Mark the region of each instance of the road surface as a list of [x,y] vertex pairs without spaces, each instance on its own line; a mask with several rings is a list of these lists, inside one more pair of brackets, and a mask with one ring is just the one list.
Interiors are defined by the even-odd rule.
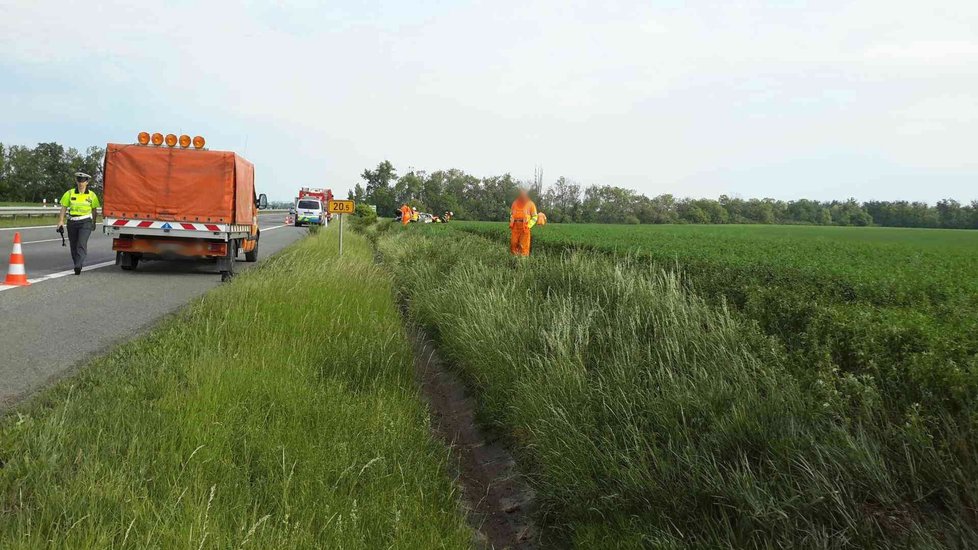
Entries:
[[[125,272],[114,265],[115,253],[111,251],[111,239],[102,234],[100,225],[90,238],[86,270],[79,276],[74,275],[68,250],[52,227],[20,228],[28,278],[33,284],[28,287],[0,287],[0,410],[67,374],[94,355],[143,331],[164,316],[221,283],[213,262],[140,262],[136,272]],[[285,214],[276,213],[259,216],[261,231],[259,259],[266,258],[308,233],[308,229],[282,225]],[[0,283],[6,274],[15,229],[0,229]],[[245,263],[241,254],[235,270],[246,269],[253,264]]]

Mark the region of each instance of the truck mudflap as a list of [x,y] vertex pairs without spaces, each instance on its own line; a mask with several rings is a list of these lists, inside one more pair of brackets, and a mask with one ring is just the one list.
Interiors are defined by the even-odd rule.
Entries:
[[221,282],[228,282],[234,275],[234,271],[235,259],[237,255],[238,241],[232,241],[228,243],[227,253],[225,256],[217,258],[217,268],[221,275]]

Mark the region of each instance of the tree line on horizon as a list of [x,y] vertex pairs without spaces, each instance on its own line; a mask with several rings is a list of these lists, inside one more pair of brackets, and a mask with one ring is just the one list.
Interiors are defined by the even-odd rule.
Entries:
[[[413,170],[399,176],[393,165],[385,160],[373,169],[366,169],[350,194],[351,199],[376,206],[381,216],[394,216],[398,207],[405,203],[436,214],[452,210],[457,219],[480,220],[506,220],[509,214],[509,205],[521,184],[529,187],[538,206],[552,222],[647,224],[681,223],[714,224],[738,223],[861,226],[873,225],[899,227],[978,229],[978,199],[965,205],[949,198],[932,205],[922,202],[901,201],[809,200],[742,199],[722,196],[717,199],[678,198],[670,194],[648,197],[631,189],[610,185],[582,185],[562,177],[551,184],[519,181],[508,174],[480,178],[457,169],[429,172]],[[0,144],[0,201],[37,203],[55,200],[73,185],[72,173],[82,171],[93,175],[95,187],[100,188],[103,147],[91,146],[83,152],[50,141],[33,147]]]
[[682,224],[794,224],[969,229],[978,229],[978,200],[964,205],[953,199],[943,199],[935,205],[913,201],[873,201],[859,202],[854,199],[826,201],[803,199],[788,201],[772,199],[740,199],[724,195],[716,199],[678,198],[670,194],[648,197],[631,189],[610,185],[581,185],[560,176],[552,185],[515,180],[510,174],[480,178],[456,169],[429,172],[413,170],[399,176],[391,163],[386,160],[373,169],[366,169],[361,175],[363,183],[357,183],[349,193],[349,199],[375,205],[380,216],[395,216],[400,205],[406,203],[419,209],[437,214],[451,210],[459,220],[506,220],[509,215],[509,206],[520,186],[528,187],[539,209],[547,214],[548,220],[557,223]]
[[100,188],[101,180],[101,165],[105,148],[93,146],[81,152],[73,148],[67,148],[57,143],[38,143],[35,147],[0,144],[0,201],[40,203],[45,199],[49,201],[60,199],[63,193],[74,185],[74,173],[80,171],[93,175],[94,188]]

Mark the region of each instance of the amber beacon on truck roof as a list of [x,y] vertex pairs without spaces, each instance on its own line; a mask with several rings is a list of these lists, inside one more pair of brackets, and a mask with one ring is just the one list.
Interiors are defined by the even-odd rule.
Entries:
[[196,136],[191,139],[190,135],[183,134],[178,137],[174,134],[167,134],[166,136],[158,132],[151,135],[146,131],[138,133],[137,142],[140,145],[151,145],[159,147],[164,144],[169,147],[174,147],[177,145],[184,149],[189,148],[192,144],[195,149],[203,149],[205,145],[205,139],[201,136]]

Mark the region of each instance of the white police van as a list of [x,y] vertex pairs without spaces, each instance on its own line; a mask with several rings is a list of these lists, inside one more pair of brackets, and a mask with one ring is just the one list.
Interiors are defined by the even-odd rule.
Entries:
[[307,225],[320,225],[324,226],[328,223],[324,205],[319,200],[310,198],[301,198],[296,200],[294,208],[294,225],[297,227]]

